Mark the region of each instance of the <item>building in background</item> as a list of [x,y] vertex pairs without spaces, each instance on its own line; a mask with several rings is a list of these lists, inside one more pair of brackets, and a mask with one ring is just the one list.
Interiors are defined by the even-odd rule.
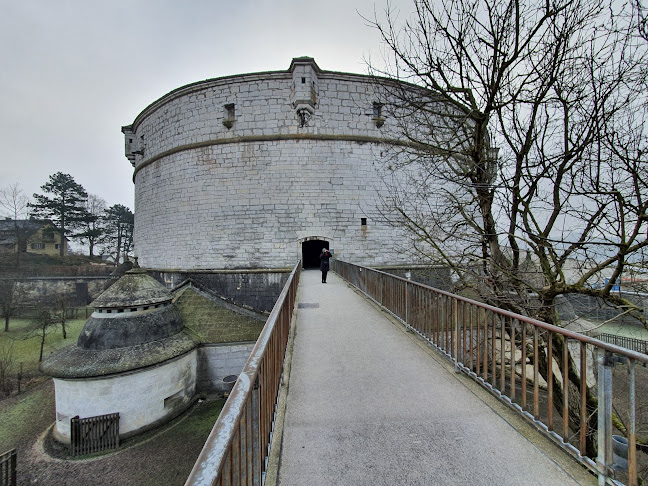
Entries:
[[60,245],[64,246],[64,255],[67,255],[68,247],[68,238],[62,237],[61,233],[50,221],[33,219],[23,220],[14,220],[10,218],[6,218],[0,221],[0,250],[8,252],[16,253],[18,247],[19,252],[46,255],[52,255],[56,256],[60,255]]

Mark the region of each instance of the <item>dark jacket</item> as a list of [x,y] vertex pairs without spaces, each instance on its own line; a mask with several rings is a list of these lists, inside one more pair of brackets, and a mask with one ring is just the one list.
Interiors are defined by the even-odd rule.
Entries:
[[320,270],[323,271],[329,271],[329,260],[332,256],[333,255],[329,252],[325,252],[327,253],[322,252],[320,255]]

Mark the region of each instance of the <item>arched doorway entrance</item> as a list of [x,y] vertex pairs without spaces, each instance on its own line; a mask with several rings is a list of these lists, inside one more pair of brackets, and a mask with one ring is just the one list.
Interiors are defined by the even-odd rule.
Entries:
[[304,269],[313,268],[319,268],[320,263],[319,256],[323,248],[329,249],[329,242],[323,240],[315,239],[313,240],[309,240],[302,242],[302,261]]

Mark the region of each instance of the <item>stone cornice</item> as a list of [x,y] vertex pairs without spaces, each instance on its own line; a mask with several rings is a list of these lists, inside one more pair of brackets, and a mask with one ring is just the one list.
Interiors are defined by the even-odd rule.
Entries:
[[216,145],[236,144],[254,142],[267,142],[297,140],[336,141],[343,141],[363,143],[383,144],[404,146],[409,144],[401,140],[359,135],[334,134],[292,133],[292,134],[254,135],[217,139],[181,145],[157,154],[141,163],[135,169],[133,175],[133,182],[135,182],[135,177],[140,170],[157,161],[165,157],[181,152]]
[[[194,82],[174,89],[151,103],[139,113],[131,125],[126,125],[132,132],[136,132],[141,122],[152,113],[171,101],[175,99],[195,92],[199,92],[213,87],[236,83],[258,81],[266,81],[274,79],[284,79],[290,81],[292,74],[293,62],[288,71],[272,71],[231,75]],[[320,79],[335,79],[353,82],[360,82],[382,86],[400,86],[412,89],[426,89],[408,82],[374,75],[321,70],[312,60],[317,68],[317,74]]]

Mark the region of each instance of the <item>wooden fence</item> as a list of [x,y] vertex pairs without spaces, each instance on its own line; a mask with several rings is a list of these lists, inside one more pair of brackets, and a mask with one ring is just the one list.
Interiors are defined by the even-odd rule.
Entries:
[[77,416],[72,418],[70,423],[71,427],[71,438],[70,451],[72,456],[87,454],[115,448],[119,447],[119,413],[109,414],[81,419]]
[[16,468],[17,462],[17,457],[16,450],[13,449],[0,455],[0,486],[16,486],[17,482]]
[[615,335],[611,334],[601,333],[593,337],[595,337],[602,341],[636,351],[644,354],[648,354],[648,341],[639,339],[620,336]]

